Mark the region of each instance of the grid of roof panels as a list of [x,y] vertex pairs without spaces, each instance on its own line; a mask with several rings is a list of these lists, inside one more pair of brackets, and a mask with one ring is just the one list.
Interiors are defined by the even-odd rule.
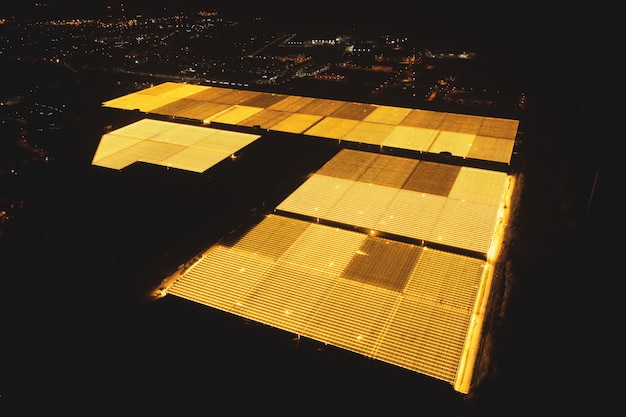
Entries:
[[508,179],[505,173],[469,167],[462,167],[348,149],[343,149],[275,208],[281,212],[292,213],[318,220],[344,224],[457,248],[486,255],[491,245]]
[[240,236],[217,244],[208,250],[169,287],[168,293],[275,327],[374,358],[451,383],[457,379],[478,293],[479,284],[485,272],[484,261],[469,257],[282,216],[270,214]]
[[103,103],[103,106],[197,120],[209,124],[213,122],[249,127],[257,126],[264,129],[360,143],[436,154],[446,152],[459,157],[509,164],[511,159],[519,122],[515,120],[432,111],[289,95],[169,82],[165,82]]
[[[450,382],[463,393],[468,391],[490,278],[486,258],[502,214],[501,204],[509,182],[506,173],[362,151],[343,149],[275,208],[279,214],[266,215],[256,226],[224,239],[206,251],[198,261],[170,277],[165,292]],[[105,106],[222,124],[244,126],[430,153],[448,152],[459,157],[509,163],[518,127],[518,121],[250,91],[172,83],[165,83],[106,102]],[[104,135],[92,163],[119,169],[137,160],[201,172],[259,136],[172,123],[144,120]]]
[[92,160],[93,165],[101,166],[120,170],[138,161],[197,172],[203,172],[259,138],[258,135],[248,134],[149,119],[143,119],[105,134],[102,137]]

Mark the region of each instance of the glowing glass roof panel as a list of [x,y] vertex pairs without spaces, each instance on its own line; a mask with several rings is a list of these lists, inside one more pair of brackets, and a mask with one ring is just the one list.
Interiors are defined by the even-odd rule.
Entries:
[[103,135],[92,160],[91,164],[119,170],[135,162],[144,162],[198,172],[203,172],[259,138],[255,135],[226,131],[205,127],[185,125],[169,122],[148,119],[144,119]]
[[395,126],[369,122],[359,122],[353,129],[341,138],[342,139],[351,141],[377,145],[380,145],[393,130]]
[[415,239],[425,239],[432,235],[433,226],[437,220],[446,200],[444,197],[405,190],[399,190],[395,197],[390,203],[385,213],[380,219],[377,229],[400,236],[411,237]]
[[193,120],[203,120],[218,113],[228,109],[231,107],[230,105],[217,103],[204,102],[190,99],[180,99],[175,101],[154,109],[150,113],[165,115]]
[[505,139],[492,137],[476,136],[466,157],[483,160],[490,160],[504,163],[508,163],[509,159],[508,155],[512,155],[515,142],[509,139]]
[[305,181],[301,186],[278,205],[277,209],[285,211],[304,215],[316,218],[326,218],[329,212],[340,200],[354,182],[346,179],[325,176],[314,174]]
[[241,121],[239,125],[250,127],[258,126],[265,129],[270,129],[274,126],[286,119],[292,115],[292,113],[288,112],[272,110],[268,109],[264,109]]
[[159,164],[163,165],[162,161],[172,156],[186,148],[183,146],[155,140],[143,140],[125,150],[126,154],[132,152],[137,161],[155,164]]
[[[177,144],[185,146],[191,146],[214,134],[212,131],[205,131],[205,129],[200,129],[196,126],[175,123],[161,122],[161,128],[157,131],[153,131],[151,135],[146,137],[152,140],[157,141]],[[142,123],[142,127],[147,124]]]
[[368,356],[374,356],[373,352],[385,332],[385,325],[390,321],[395,306],[400,298],[398,294],[390,291],[384,290],[351,280],[338,280],[325,297],[319,308],[318,312],[301,332],[308,337]]
[[476,289],[479,285],[482,271],[485,266],[485,262],[479,259],[465,256],[460,256],[446,252],[432,250],[425,248],[419,258],[408,282],[404,289],[406,295],[417,297],[439,304],[445,304],[449,306],[470,313],[476,301]]
[[415,150],[423,152],[427,152],[440,131],[436,130],[416,127],[402,126],[396,126],[383,141],[382,145],[386,147]]
[[433,162],[425,161],[421,161],[410,174],[402,187],[407,190],[436,195],[447,196],[457,179],[461,167],[453,165],[449,165]]
[[441,112],[437,112],[425,110],[416,109],[412,109],[407,114],[400,124],[403,126],[417,127],[419,128],[439,130],[438,129],[446,115],[446,113]]
[[103,135],[93,159],[98,161],[115,154],[118,153],[124,149],[129,147],[143,139],[141,138],[133,138],[131,137],[107,133]]
[[235,105],[224,110],[214,115],[209,117],[204,120],[205,123],[212,122],[210,121],[216,122],[235,125],[261,111],[263,110],[257,107],[253,107],[245,106]]
[[247,106],[243,104],[259,97],[263,95],[264,93],[248,90],[228,89],[226,94],[220,95],[215,99],[216,102],[226,104]]
[[317,172],[317,174],[352,180],[358,180],[369,168],[376,160],[379,156],[379,154],[368,152],[356,152],[341,150],[321,167]]
[[407,108],[396,107],[386,106],[378,106],[375,110],[365,117],[364,121],[369,122],[387,124],[396,125],[400,124],[402,120],[406,117],[411,110]]
[[279,216],[268,216],[264,221],[258,224],[252,229],[248,231],[242,236],[238,234],[230,235],[224,240],[224,244],[231,246],[236,244],[238,249],[247,251],[258,254],[265,257],[269,257],[275,261],[279,259],[294,243],[303,233],[307,229],[309,224],[306,222],[292,222],[290,218]]
[[469,167],[461,167],[453,186],[448,195],[449,198],[462,201],[466,201],[491,206],[499,206],[505,191],[507,175],[505,173],[480,169]]
[[303,133],[309,128],[317,122],[322,119],[322,116],[307,114],[293,114],[274,125],[271,129],[283,132],[296,133]]
[[225,311],[229,311],[244,298],[254,285],[262,279],[274,265],[273,260],[248,252],[221,246],[213,248],[189,269],[185,271],[184,278],[176,282],[175,287],[170,288],[171,293],[182,296],[188,299]]
[[[131,152],[127,152],[127,150],[132,148],[134,144],[139,143],[138,140],[131,139],[124,137],[117,137],[114,135],[105,135],[100,142],[92,163],[93,165],[97,165],[113,169],[120,170],[136,162],[137,162],[136,155]],[[122,147],[116,147],[116,143],[123,141],[125,145]]]
[[148,94],[140,92],[136,92],[102,103],[106,107],[120,108],[127,110],[138,110],[144,112],[148,112],[178,100],[178,98],[174,97],[163,96]]
[[429,149],[429,151],[433,153],[450,152],[452,155],[457,156],[466,157],[469,152],[475,137],[475,134],[463,133],[459,133],[448,131],[440,131],[435,140]]
[[364,119],[372,112],[376,110],[379,106],[371,104],[351,102],[345,102],[344,105],[334,111],[331,115],[335,118],[342,119],[347,119],[360,121]]
[[402,297],[397,307],[393,323],[385,332],[385,338],[380,341],[376,351],[376,358],[405,368],[416,369],[423,374],[451,382],[456,379],[460,360],[463,351],[468,320],[468,315],[456,311],[439,307],[424,301],[407,297]]
[[482,123],[483,117],[479,116],[448,113],[446,113],[438,128],[439,130],[462,133],[466,133],[476,135]]
[[152,137],[178,125],[163,121],[148,119],[143,119],[125,126],[120,127],[112,132],[113,133],[120,136],[125,136],[140,139],[146,139]]
[[143,94],[147,94],[157,96],[163,96],[177,98],[184,98],[194,94],[199,91],[203,91],[206,87],[194,84],[167,82],[163,82],[163,83],[152,86],[140,91]]
[[484,118],[476,135],[505,139],[514,140],[516,137],[519,125],[519,121],[517,120],[497,118]]
[[225,159],[229,154],[217,153],[213,151],[195,147],[188,147],[179,152],[172,155],[167,158],[162,160],[159,164],[170,168],[174,168],[201,173]]
[[345,102],[337,100],[324,99],[316,98],[298,110],[298,113],[315,115],[322,116],[329,116],[346,104]]
[[206,89],[206,87],[194,84],[185,84],[170,82],[166,82],[143,91],[148,94],[161,95],[169,97],[180,98],[185,98]]
[[377,229],[379,219],[384,216],[387,207],[398,192],[397,188],[388,187],[355,181],[350,186],[342,196],[340,201],[336,204],[325,214],[324,219],[332,221],[336,221],[361,227],[373,229]]
[[499,206],[487,206],[469,202],[447,199],[442,208],[437,219],[432,225],[432,232],[423,238],[429,241],[454,247],[466,249],[486,254],[491,245],[498,219]]
[[199,91],[194,94],[187,97],[188,99],[206,102],[210,102],[216,104],[222,104],[233,105],[230,102],[226,103],[221,98],[230,94],[234,91],[229,88],[214,87],[210,86],[205,86],[204,89]]
[[383,154],[377,154],[376,157],[370,164],[366,165],[367,169],[357,178],[359,182],[379,185],[396,188],[402,188],[405,183],[418,164],[417,160],[409,158],[400,158]]
[[305,132],[308,135],[330,138],[343,138],[353,129],[354,129],[359,122],[357,120],[345,119],[330,117],[326,117],[315,124]]
[[237,132],[213,129],[211,129],[206,136],[199,141],[194,143],[194,148],[199,148],[216,152],[229,156],[230,155],[251,143],[251,137],[258,138],[258,136],[243,134]]
[[300,112],[302,108],[313,102],[316,99],[311,97],[295,96],[290,95],[279,101],[269,106],[268,108],[274,110],[291,112],[292,113],[296,113]]
[[257,95],[249,97],[240,104],[253,107],[260,107],[265,109],[285,99],[287,96],[283,94],[269,93],[262,93]]

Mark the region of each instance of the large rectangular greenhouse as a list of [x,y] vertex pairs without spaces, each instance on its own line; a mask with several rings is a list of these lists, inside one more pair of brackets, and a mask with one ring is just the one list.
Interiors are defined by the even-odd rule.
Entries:
[[448,151],[452,156],[510,164],[519,121],[509,119],[431,111],[425,110],[306,97],[209,86],[192,85],[183,83],[165,82],[155,86],[104,102],[105,107],[139,111],[152,114],[196,120],[208,124],[212,122],[327,138],[371,145],[437,154]]

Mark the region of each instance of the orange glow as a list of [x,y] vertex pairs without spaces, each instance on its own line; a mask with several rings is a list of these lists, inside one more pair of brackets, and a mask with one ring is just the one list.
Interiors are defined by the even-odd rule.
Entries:
[[[494,266],[500,254],[516,179],[504,172],[348,149],[343,149],[276,206],[283,215],[269,214],[243,233],[238,242],[230,246],[217,243],[164,279],[152,295],[156,297],[176,296],[300,335],[448,382],[459,392],[468,394],[483,332],[483,322],[490,295]],[[404,149],[509,164],[519,121],[332,100],[167,82],[106,102],[105,106],[197,120],[206,125],[214,122],[356,142],[378,147]],[[236,159],[236,151],[260,137],[210,128],[172,124],[147,119],[103,135],[92,164],[120,169],[133,162],[134,155],[143,155],[143,161],[202,172],[223,158]],[[202,145],[207,132],[225,153],[211,156]],[[176,158],[183,151],[187,158]]]

